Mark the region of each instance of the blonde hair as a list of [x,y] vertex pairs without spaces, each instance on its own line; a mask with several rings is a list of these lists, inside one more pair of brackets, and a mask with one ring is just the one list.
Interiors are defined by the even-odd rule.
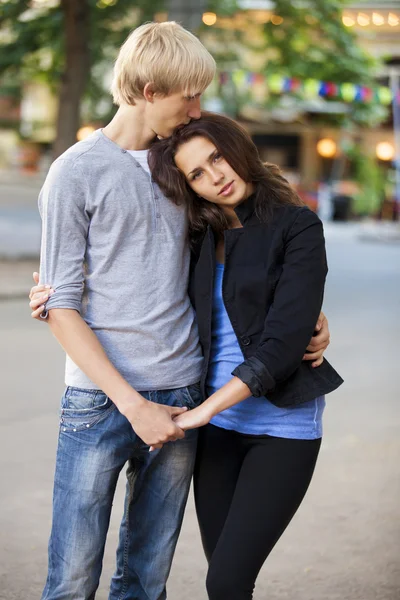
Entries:
[[203,92],[211,82],[215,74],[216,67],[214,59],[200,41],[191,33],[175,22],[163,22],[161,23],[149,23],[142,25],[132,32],[122,46],[115,64],[111,90],[115,104],[119,105],[124,104],[131,105],[135,104],[135,100],[141,96],[146,83],[153,83],[156,91],[164,95],[181,90],[185,95],[190,96]]

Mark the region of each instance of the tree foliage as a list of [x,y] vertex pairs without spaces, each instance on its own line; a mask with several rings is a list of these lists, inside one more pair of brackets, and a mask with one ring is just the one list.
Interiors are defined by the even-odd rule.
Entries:
[[[59,99],[59,112],[57,122],[57,134],[54,146],[55,157],[74,143],[82,112],[82,99],[86,97],[87,112],[93,120],[100,116],[104,118],[112,111],[112,103],[105,84],[105,75],[111,68],[116,50],[135,26],[146,20],[150,20],[163,0],[152,0],[151,4],[144,0],[0,0],[0,25],[2,32],[0,39],[0,93],[19,95],[24,82],[41,81],[47,83]],[[98,102],[102,97],[107,99],[105,105]],[[102,114],[96,112],[99,106]]]
[[[22,0],[0,0],[0,27],[2,32],[0,36],[0,75],[11,75],[19,80],[28,76],[41,79],[56,89],[65,64],[65,42],[63,32],[63,22],[64,16],[62,3],[51,0],[32,1]],[[89,43],[92,66],[110,57],[110,48],[117,48],[138,23],[152,19],[155,13],[162,5],[162,0],[82,0],[82,3],[87,3],[90,10],[90,34]]]
[[[133,28],[142,22],[153,19],[156,12],[165,10],[168,0],[0,0],[0,93],[19,95],[21,86],[25,81],[42,81],[47,83],[56,94],[60,93],[68,64],[66,49],[66,7],[76,1],[87,8],[89,17],[87,51],[89,65],[85,90],[84,114],[104,119],[111,115],[112,106],[105,82],[105,74],[110,71],[117,49]],[[245,32],[219,29],[217,24],[212,28],[203,27],[200,33],[206,40],[213,35],[217,40],[217,47],[210,47],[222,69],[225,65],[241,67],[244,46],[264,57],[265,72],[275,72],[301,79],[312,78],[340,83],[347,82],[369,85],[373,83],[375,62],[359,48],[353,32],[342,25],[341,16],[347,0],[276,0],[274,14],[284,20],[277,26],[270,21],[263,25],[263,41],[255,43]],[[235,0],[208,0],[209,9],[222,16],[233,15],[239,11]],[[366,121],[379,110],[375,105],[355,107],[351,115],[352,120]],[[73,66],[69,65],[69,77],[73,77]]]
[[[227,69],[240,67],[249,69],[248,56],[244,49],[251,50],[258,66],[253,70],[262,72],[266,75],[277,74],[301,80],[312,79],[337,83],[352,83],[357,85],[374,86],[378,65],[377,61],[360,47],[355,33],[342,23],[343,10],[349,2],[345,0],[276,0],[272,19],[259,26],[263,35],[254,35],[254,29],[246,25],[241,29],[234,31],[227,30],[222,27],[218,29],[218,43],[212,48],[220,65]],[[339,124],[348,121],[363,124],[376,124],[386,117],[387,110],[375,101],[368,104],[354,104],[348,115],[323,115],[324,121]],[[269,100],[271,106],[280,101],[276,97]],[[231,1],[229,13],[234,14],[236,9]],[[218,20],[215,27],[218,28]]]
[[354,32],[342,24],[342,10],[348,2],[344,0],[309,0],[305,2],[289,2],[285,0],[277,0],[275,13],[284,20],[278,26],[269,21],[264,27],[266,46],[276,48],[276,53],[269,66],[285,74],[302,79],[309,78],[332,81],[337,83],[350,82],[367,85],[372,83],[375,61],[362,50],[358,44]]

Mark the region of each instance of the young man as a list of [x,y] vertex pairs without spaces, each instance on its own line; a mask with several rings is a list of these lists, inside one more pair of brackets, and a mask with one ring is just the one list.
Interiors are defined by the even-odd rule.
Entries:
[[[196,449],[196,431],[184,433],[174,422],[172,417],[202,402],[198,383],[203,362],[193,312],[187,293],[189,257],[185,208],[168,201],[152,181],[147,164],[147,149],[155,137],[168,137],[175,127],[200,117],[200,96],[216,72],[214,60],[197,39],[175,23],[148,24],[137,28],[122,47],[115,65],[112,92],[119,111],[107,127],[75,145],[53,163],[39,198],[43,225],[40,281],[51,283],[56,292],[46,300],[46,313],[51,330],[66,352],[66,391],[62,400],[53,503],[53,523],[49,546],[49,571],[42,600],[92,600],[98,586],[105,542],[115,488],[120,471],[128,462],[125,510],[120,532],[116,572],[112,580],[109,599],[161,600],[166,598],[166,583],[186,504]],[[160,449],[149,453],[150,444]]]
[[[199,385],[202,358],[192,309],[187,294],[189,252],[186,246],[186,210],[166,200],[149,175],[145,150],[156,136],[169,136],[175,127],[200,117],[200,96],[215,74],[215,61],[197,38],[175,23],[148,23],[135,30],[122,47],[115,65],[112,92],[119,109],[109,126],[69,149],[53,164],[40,195],[40,209],[43,222],[40,280],[51,283],[56,291],[46,303],[50,328],[67,353],[66,390],[62,402],[55,480],[52,530],[49,545],[49,569],[43,600],[86,600],[94,598],[98,585],[113,496],[120,471],[128,461],[126,504],[117,556],[117,569],[111,584],[110,599],[158,600],[166,596],[165,588],[187,498],[195,453],[196,434],[185,434],[171,418],[201,401]],[[178,440],[149,454],[148,446]]]

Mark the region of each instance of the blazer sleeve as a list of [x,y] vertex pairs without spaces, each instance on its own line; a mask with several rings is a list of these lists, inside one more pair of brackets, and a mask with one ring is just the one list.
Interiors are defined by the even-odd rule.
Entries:
[[325,281],[328,269],[326,260],[325,243],[322,224],[317,215],[307,208],[303,208],[292,225],[286,237],[284,249],[283,269],[276,286],[273,303],[268,313],[260,342],[254,355],[244,361],[231,373],[248,385],[253,396],[259,397],[274,389],[276,384],[289,378],[300,365],[306,348],[312,336],[322,306]]

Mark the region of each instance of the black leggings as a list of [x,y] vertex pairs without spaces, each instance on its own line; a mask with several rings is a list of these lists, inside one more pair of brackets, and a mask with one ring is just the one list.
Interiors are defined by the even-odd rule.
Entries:
[[264,562],[296,512],[309,486],[322,440],[302,440],[240,434],[210,425],[200,429],[199,445],[194,480],[195,502],[204,550],[209,564],[206,586],[210,600],[251,600],[257,575]]

